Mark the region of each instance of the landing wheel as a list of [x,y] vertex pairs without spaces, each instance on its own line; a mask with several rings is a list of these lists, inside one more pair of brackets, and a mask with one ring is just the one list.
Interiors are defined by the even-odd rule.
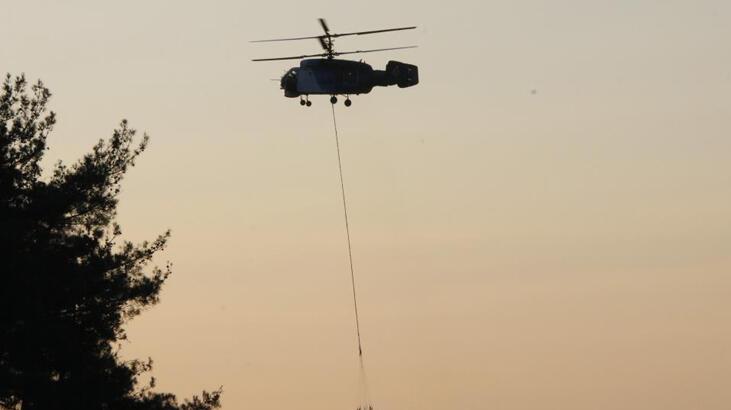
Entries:
[[350,107],[352,103],[350,99],[346,99],[344,102],[344,104],[346,107]]
[[303,106],[307,103],[306,102],[304,99],[300,99],[300,105]]
[[333,95],[334,96],[331,96],[330,100],[331,104],[336,104],[337,102],[337,97]]
[[312,105],[311,101],[307,100],[306,102],[306,106],[309,107]]

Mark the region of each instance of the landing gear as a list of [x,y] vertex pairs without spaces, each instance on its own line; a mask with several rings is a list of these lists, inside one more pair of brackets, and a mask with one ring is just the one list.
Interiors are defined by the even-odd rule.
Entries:
[[309,107],[312,105],[312,102],[308,100],[306,102],[306,106]]
[[331,96],[330,100],[331,104],[336,104],[337,102],[337,97],[333,95],[334,96]]
[[305,98],[300,98],[300,104],[301,106],[305,106],[309,107],[313,104],[309,101],[309,96],[305,96]]
[[300,105],[303,106],[307,103],[306,102],[304,99],[300,99]]
[[346,98],[345,102],[344,100],[344,104],[346,107],[350,107],[352,103],[350,99],[348,98]]

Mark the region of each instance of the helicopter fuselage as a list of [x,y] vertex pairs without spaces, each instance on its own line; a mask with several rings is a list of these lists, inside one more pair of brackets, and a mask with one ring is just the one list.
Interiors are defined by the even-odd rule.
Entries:
[[370,65],[363,62],[346,60],[322,58],[320,59],[306,59],[301,61],[299,67],[293,67],[282,76],[280,83],[286,97],[295,98],[301,96],[324,94],[325,95],[353,95],[369,93],[376,86],[383,86],[396,85],[401,88],[409,87],[418,84],[418,66],[393,61],[389,61],[385,70],[374,70]]

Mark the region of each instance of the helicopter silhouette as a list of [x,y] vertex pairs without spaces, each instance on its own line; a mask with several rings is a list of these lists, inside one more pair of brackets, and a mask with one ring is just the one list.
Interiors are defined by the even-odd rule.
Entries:
[[333,39],[344,36],[363,35],[415,29],[415,26],[345,33],[331,33],[325,20],[320,17],[319,22],[325,34],[314,36],[261,40],[250,41],[253,43],[290,41],[310,39],[317,39],[325,52],[317,54],[284,57],[253,59],[254,61],[302,60],[298,67],[291,67],[279,80],[285,97],[292,98],[300,97],[300,105],[311,106],[309,95],[331,95],[330,104],[336,104],[338,95],[345,96],[344,104],[349,107],[352,103],[349,96],[369,93],[373,87],[396,85],[400,88],[410,87],[418,84],[418,66],[390,60],[384,70],[374,69],[364,62],[334,58],[342,55],[414,48],[418,46],[408,46],[341,52],[335,51]]

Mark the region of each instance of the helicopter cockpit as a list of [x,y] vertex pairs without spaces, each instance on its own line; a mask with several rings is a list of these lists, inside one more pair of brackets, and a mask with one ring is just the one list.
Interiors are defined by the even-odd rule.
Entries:
[[293,67],[286,73],[282,76],[280,84],[281,88],[285,91],[285,97],[296,97],[300,94],[297,91],[297,73],[299,69],[298,67]]

